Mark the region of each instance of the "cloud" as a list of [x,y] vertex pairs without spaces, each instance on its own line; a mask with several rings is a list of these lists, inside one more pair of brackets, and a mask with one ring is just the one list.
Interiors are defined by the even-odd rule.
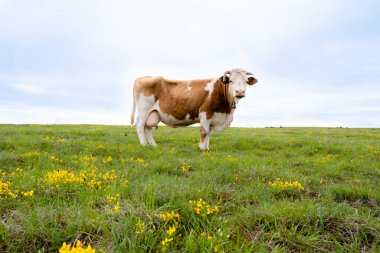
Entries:
[[[132,88],[134,79],[146,75],[162,75],[171,79],[188,79],[220,76],[225,70],[236,67],[242,67],[256,74],[259,83],[248,90],[248,97],[238,105],[234,125],[299,124],[338,124],[355,125],[365,121],[361,115],[372,117],[378,110],[378,102],[370,102],[378,98],[379,90],[374,84],[378,84],[379,32],[372,24],[378,23],[376,12],[380,4],[371,0],[365,4],[354,1],[313,1],[309,0],[267,1],[203,1],[199,0],[180,2],[171,0],[153,1],[144,0],[135,2],[118,0],[110,2],[101,1],[81,2],[70,0],[64,2],[42,1],[38,3],[0,0],[0,70],[0,99],[0,106],[12,112],[15,101],[23,110],[30,106],[37,118],[39,107],[45,123],[55,109],[67,113],[60,118],[67,123],[72,115],[76,123],[80,118],[94,121],[85,116],[74,117],[81,111],[88,115],[95,115],[99,111],[99,119],[109,119],[102,116],[102,109],[112,112],[124,112],[118,122],[122,122],[131,108]],[[375,117],[368,125],[379,124]],[[366,90],[375,97],[369,98]]]

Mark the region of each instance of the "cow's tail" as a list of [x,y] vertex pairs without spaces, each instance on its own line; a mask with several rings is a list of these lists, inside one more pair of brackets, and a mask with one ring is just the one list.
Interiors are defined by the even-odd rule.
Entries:
[[134,126],[135,112],[136,103],[134,93],[133,95],[133,104],[132,111],[130,119],[130,126],[132,127]]
[[133,98],[133,104],[132,111],[130,119],[130,124],[132,128],[134,125],[135,111],[135,98]]

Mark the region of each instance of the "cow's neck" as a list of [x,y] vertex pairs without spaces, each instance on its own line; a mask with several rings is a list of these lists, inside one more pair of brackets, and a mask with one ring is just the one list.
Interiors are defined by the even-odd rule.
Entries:
[[226,107],[228,108],[227,111],[228,114],[233,114],[234,111],[236,107],[236,103],[233,96],[230,94],[229,93],[229,84],[223,84],[222,82],[223,92],[222,91],[223,100],[224,102]]

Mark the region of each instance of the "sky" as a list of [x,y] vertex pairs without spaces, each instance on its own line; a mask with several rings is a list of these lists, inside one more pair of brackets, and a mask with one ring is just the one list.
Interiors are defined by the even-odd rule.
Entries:
[[99,124],[128,125],[132,106],[132,95],[133,83],[136,78],[147,75],[160,75],[170,79],[196,79],[220,77],[227,69],[242,68],[254,73],[259,83],[246,89],[247,96],[240,101],[235,112],[232,126],[255,127],[282,126],[353,127],[380,127],[380,1],[374,0],[199,0],[185,1],[165,0],[156,1],[150,0],[88,0],[0,0],[0,124]]

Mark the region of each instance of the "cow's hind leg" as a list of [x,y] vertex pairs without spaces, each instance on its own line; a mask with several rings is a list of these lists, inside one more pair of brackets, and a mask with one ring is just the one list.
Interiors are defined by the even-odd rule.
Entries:
[[155,141],[151,132],[151,129],[146,127],[145,128],[144,130],[146,139],[151,146],[157,146],[156,142]]
[[158,112],[154,110],[155,111],[150,112],[145,124],[145,135],[148,142],[151,146],[157,146],[157,145],[155,141],[151,132],[151,128],[153,128],[153,127],[157,128],[160,121],[160,118]]
[[147,141],[145,135],[145,123],[148,116],[147,114],[139,114],[137,118],[136,127],[137,134],[141,145],[145,146],[147,145]]
[[145,126],[151,112],[152,108],[153,107],[155,103],[155,99],[153,95],[151,96],[145,96],[141,94],[139,99],[137,101],[137,107],[138,115],[136,124],[136,128],[139,139],[141,145],[146,146],[148,143],[145,134]]

